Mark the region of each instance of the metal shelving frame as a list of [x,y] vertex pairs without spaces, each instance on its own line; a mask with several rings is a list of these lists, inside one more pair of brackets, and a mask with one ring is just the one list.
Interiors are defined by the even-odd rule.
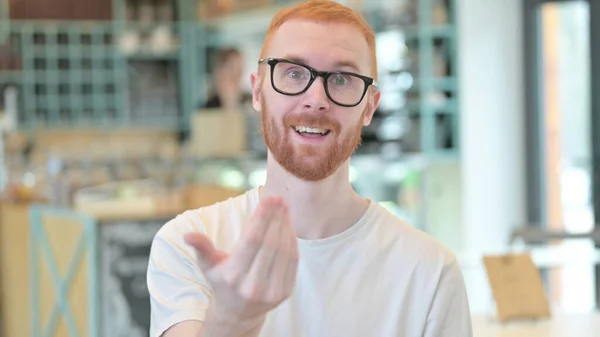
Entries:
[[[108,129],[137,127],[171,129],[175,131],[188,131],[189,119],[202,99],[204,70],[207,46],[217,46],[220,38],[196,18],[197,13],[195,0],[174,0],[176,20],[171,23],[179,41],[178,47],[171,52],[163,53],[142,52],[126,54],[118,48],[120,38],[128,26],[137,24],[125,21],[125,0],[113,0],[113,21],[70,22],[14,21],[9,22],[6,17],[0,17],[0,38],[3,30],[18,41],[23,66],[20,72],[0,72],[0,80],[10,79],[19,85],[21,98],[20,128],[27,130],[39,128],[103,128]],[[446,0],[449,10],[449,22],[443,25],[433,25],[433,7],[438,0],[419,0],[418,5],[418,21],[415,25],[402,28],[407,41],[411,41],[418,46],[418,72],[411,92],[417,94],[419,99],[409,103],[409,107],[419,118],[421,152],[426,155],[456,157],[459,153],[459,133],[460,115],[458,109],[456,12],[455,0]],[[131,114],[127,92],[132,79],[127,75],[131,61],[175,62],[178,91],[178,112],[155,120],[135,118]],[[448,118],[452,126],[452,149],[441,149],[436,146],[436,117]],[[434,77],[435,44],[441,42],[448,48],[447,59],[452,73],[445,77]],[[428,99],[433,93],[450,93],[451,98],[441,106],[432,104]],[[378,27],[377,17],[368,18],[377,31]],[[279,5],[291,2],[288,0],[278,0]]]

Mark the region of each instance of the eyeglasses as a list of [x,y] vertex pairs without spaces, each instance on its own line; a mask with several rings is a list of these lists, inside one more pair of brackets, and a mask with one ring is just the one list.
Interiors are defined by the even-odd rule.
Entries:
[[323,77],[326,94],[329,99],[336,104],[345,107],[353,107],[358,105],[364,97],[370,85],[377,86],[376,81],[372,78],[349,72],[323,72],[301,63],[284,59],[268,58],[259,60],[259,64],[269,64],[271,71],[271,82],[273,89],[279,93],[290,96],[299,95],[307,91],[314,82],[317,77]]

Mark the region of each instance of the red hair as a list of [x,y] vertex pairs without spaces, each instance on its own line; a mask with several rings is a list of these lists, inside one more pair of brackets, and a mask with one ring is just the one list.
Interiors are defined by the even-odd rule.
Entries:
[[375,33],[371,27],[362,16],[352,9],[348,7],[331,0],[308,0],[297,5],[283,9],[276,14],[272,20],[267,30],[266,37],[261,52],[261,58],[268,57],[265,55],[273,35],[277,29],[287,21],[295,19],[300,19],[317,21],[329,23],[342,23],[349,24],[359,29],[365,39],[370,49],[373,75],[374,79],[377,79],[377,63]]

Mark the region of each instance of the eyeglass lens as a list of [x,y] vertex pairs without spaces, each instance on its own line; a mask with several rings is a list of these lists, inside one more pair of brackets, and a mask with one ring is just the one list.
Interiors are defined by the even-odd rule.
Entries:
[[[286,62],[280,62],[275,65],[273,75],[273,84],[277,90],[290,95],[298,94],[305,90],[310,83],[311,77],[311,71],[307,68],[303,66]],[[363,80],[359,77],[347,74],[331,74],[325,83],[330,99],[336,103],[344,105],[352,105],[356,104],[361,100],[364,90],[365,84]]]

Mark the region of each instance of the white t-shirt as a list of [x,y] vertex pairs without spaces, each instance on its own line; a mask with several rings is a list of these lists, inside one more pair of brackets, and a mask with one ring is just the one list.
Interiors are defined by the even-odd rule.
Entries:
[[[260,337],[448,337],[472,337],[470,314],[463,277],[455,256],[429,236],[402,221],[375,202],[371,202],[364,216],[347,231],[329,238],[317,240],[298,240],[300,258],[296,286],[291,297],[269,313]],[[157,337],[174,324],[187,320],[203,321],[212,291],[195,262],[195,253],[183,240],[184,234],[193,231],[204,232],[219,250],[231,251],[240,236],[242,227],[259,203],[258,189],[252,189],[241,196],[203,208],[184,212],[161,228],[153,241],[147,277],[151,303],[151,337]]]

